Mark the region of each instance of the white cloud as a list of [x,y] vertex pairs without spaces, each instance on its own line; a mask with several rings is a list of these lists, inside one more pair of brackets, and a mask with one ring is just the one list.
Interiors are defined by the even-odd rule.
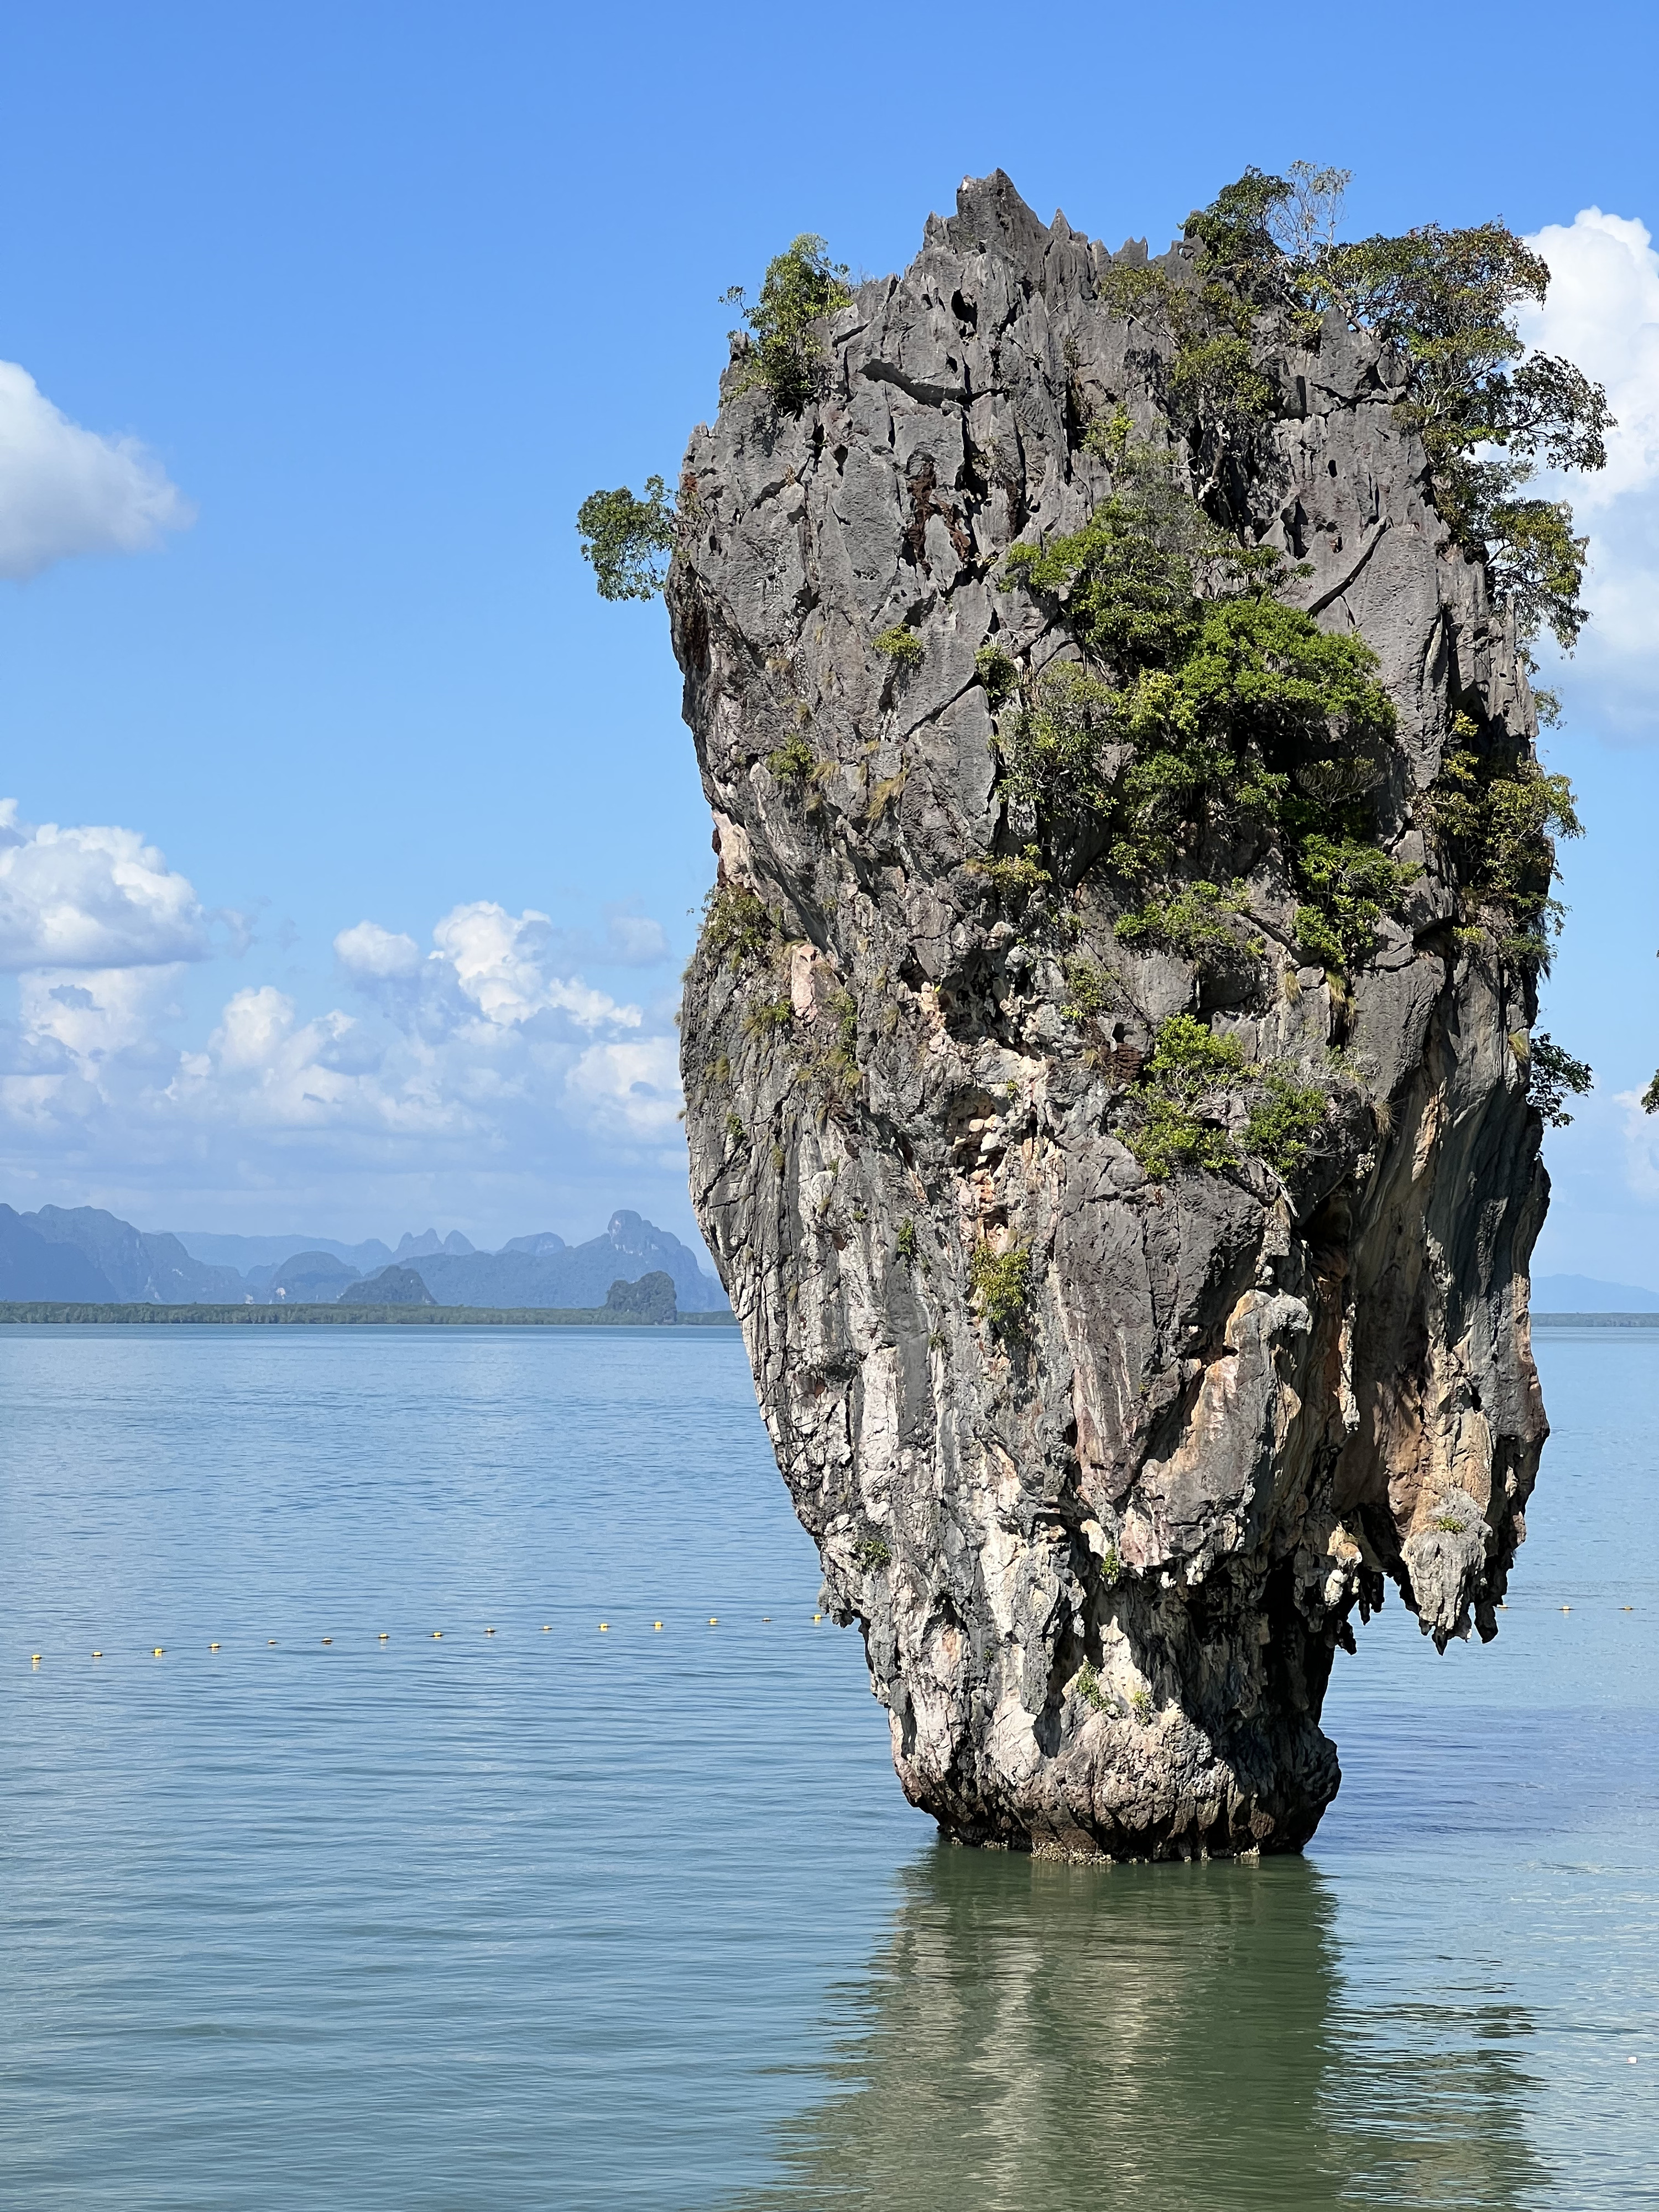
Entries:
[[81,554],[139,551],[155,544],[163,531],[187,527],[194,513],[152,456],[131,437],[103,437],[71,422],[40,392],[33,378],[18,364],[0,361],[0,576],[20,580],[33,576],[60,559]]
[[1633,1090],[1613,1094],[1613,1103],[1620,1112],[1625,1156],[1625,1182],[1631,1193],[1639,1200],[1650,1202],[1659,1200],[1659,1120],[1644,1111],[1641,1094]]
[[676,1040],[665,1006],[652,1013],[606,995],[569,969],[563,938],[542,914],[480,901],[455,907],[434,925],[429,950],[369,919],[339,932],[333,949],[358,1004],[307,1017],[289,991],[265,981],[234,992],[202,1044],[180,1050],[172,1034],[179,964],[72,968],[61,957],[20,977],[18,1023],[0,1028],[0,1157],[15,1188],[19,1172],[69,1158],[119,1163],[121,1173],[244,1187],[293,1175],[301,1158],[312,1179],[337,1180],[355,1209],[369,1177],[411,1191],[410,1211],[433,1212],[437,1192],[492,1176],[532,1191],[581,1173],[602,1191],[601,1210],[671,1189],[683,1209],[684,1162]]
[[667,960],[670,950],[665,932],[659,921],[614,905],[606,909],[606,933],[596,957],[612,964],[648,967]]
[[1551,268],[1551,285],[1545,306],[1521,318],[1522,335],[1535,349],[1566,356],[1605,386],[1618,426],[1608,436],[1608,467],[1598,475],[1567,478],[1550,489],[1568,498],[1591,541],[1587,600],[1593,612],[1569,678],[1572,692],[1591,692],[1604,720],[1631,736],[1659,737],[1654,701],[1659,695],[1659,255],[1644,223],[1591,208],[1581,211],[1571,225],[1548,225],[1529,239]]
[[205,918],[188,879],[167,868],[162,854],[132,830],[112,827],[33,827],[17,822],[15,801],[0,801],[0,970],[145,966],[200,959],[209,952]]
[[334,939],[334,950],[342,967],[355,979],[368,981],[408,981],[419,972],[422,957],[415,941],[405,934],[392,933],[368,920],[339,933]]
[[613,1023],[636,1028],[641,1017],[637,1007],[623,1006],[574,978],[566,979],[549,971],[549,961],[554,951],[554,933],[549,917],[531,908],[517,918],[493,902],[479,902],[453,908],[434,929],[436,959],[447,962],[460,991],[491,1023],[523,1023],[544,1010],[562,1011],[586,1030]]
[[584,1051],[566,1076],[565,1093],[579,1115],[598,1130],[623,1137],[667,1139],[678,1121],[682,1097],[676,1040],[669,1036],[635,1041],[592,1045]]

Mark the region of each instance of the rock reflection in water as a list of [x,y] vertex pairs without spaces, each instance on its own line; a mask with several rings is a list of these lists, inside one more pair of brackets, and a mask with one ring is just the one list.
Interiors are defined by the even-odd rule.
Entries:
[[846,2027],[833,2092],[779,2128],[780,2180],[741,2201],[745,2207],[902,2206],[906,2212],[1040,2212],[1135,2206],[1138,2212],[1310,2212],[1357,2203],[1517,2212],[1554,2197],[1522,2124],[1528,2082],[1516,2047],[1528,2024],[1513,2005],[1460,2003],[1369,2010],[1364,1987],[1346,1988],[1333,1887],[1303,1860],[1100,1869],[939,1846],[905,1871],[901,1909],[863,1980],[841,1992]]

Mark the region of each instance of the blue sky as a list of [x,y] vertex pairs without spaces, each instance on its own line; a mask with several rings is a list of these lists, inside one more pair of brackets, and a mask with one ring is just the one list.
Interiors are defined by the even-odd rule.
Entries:
[[[1595,340],[1648,421],[1593,528],[1617,620],[1565,672],[1568,726],[1548,748],[1579,785],[1589,837],[1568,856],[1569,932],[1549,994],[1547,1026],[1598,1066],[1600,1091],[1551,1149],[1559,1197],[1540,1263],[1659,1285],[1659,1144],[1619,1100],[1659,1062],[1659,720],[1644,583],[1659,568],[1659,357],[1640,328],[1659,313],[1638,232],[1571,228],[1586,209],[1659,228],[1651,118],[1656,37],[1648,9],[1429,9],[1296,20],[1235,8],[1097,9],[1039,16],[991,7],[582,10],[503,4],[86,5],[10,14],[0,120],[9,221],[0,243],[0,356],[39,391],[0,384],[46,474],[0,591],[0,705],[16,862],[0,1016],[0,1197],[107,1203],[149,1224],[391,1235],[431,1219],[486,1243],[544,1224],[586,1236],[619,1203],[690,1231],[672,1076],[672,1005],[712,860],[660,608],[603,606],[578,558],[570,518],[586,490],[675,468],[690,428],[711,410],[731,313],[718,297],[805,228],[867,272],[903,265],[963,174],[1004,166],[1042,216],[1158,245],[1244,164],[1310,157],[1352,167],[1353,228],[1502,217],[1523,232],[1564,226],[1580,290],[1555,319]],[[37,825],[131,833],[41,842]]]

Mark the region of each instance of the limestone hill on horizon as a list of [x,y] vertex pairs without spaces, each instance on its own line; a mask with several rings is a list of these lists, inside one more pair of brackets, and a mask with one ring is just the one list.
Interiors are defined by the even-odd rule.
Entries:
[[395,1249],[375,1239],[351,1247],[331,1240],[143,1231],[101,1208],[46,1206],[27,1215],[0,1204],[0,1299],[156,1304],[332,1303],[349,1286],[389,1267],[414,1267],[436,1304],[485,1307],[568,1308],[603,1305],[612,1282],[668,1273],[681,1311],[713,1311],[725,1308],[725,1295],[690,1247],[630,1210],[618,1209],[600,1236],[573,1247],[550,1230],[513,1238],[496,1253],[479,1252],[460,1232],[405,1234]]

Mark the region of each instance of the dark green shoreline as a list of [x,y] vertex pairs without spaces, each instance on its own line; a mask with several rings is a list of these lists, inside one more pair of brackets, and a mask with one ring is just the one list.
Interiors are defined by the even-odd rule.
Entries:
[[1632,1313],[1533,1313],[1530,1317],[1534,1328],[1659,1328],[1659,1311]]
[[0,1324],[67,1323],[271,1325],[319,1324],[323,1325],[392,1324],[479,1327],[525,1326],[631,1328],[736,1327],[735,1317],[726,1312],[678,1314],[671,1323],[644,1323],[633,1316],[611,1310],[489,1309],[331,1304],[228,1305],[90,1304],[43,1302],[0,1302]]

